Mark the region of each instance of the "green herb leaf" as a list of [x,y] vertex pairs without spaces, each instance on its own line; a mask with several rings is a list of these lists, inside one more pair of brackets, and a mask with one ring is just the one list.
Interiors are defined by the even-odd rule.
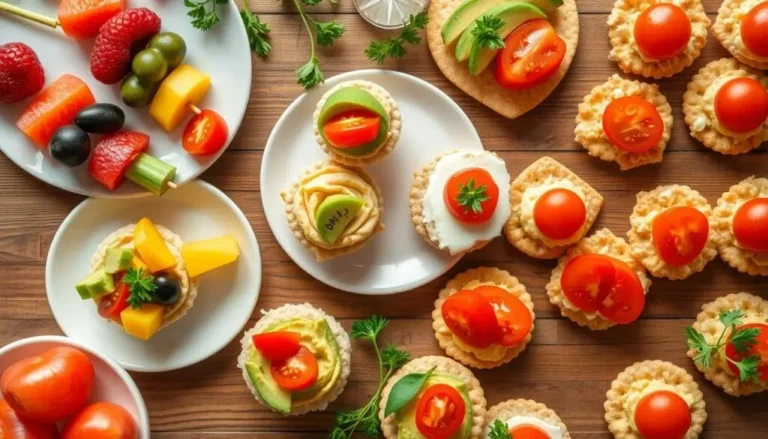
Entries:
[[370,60],[375,62],[379,65],[383,64],[387,57],[394,58],[400,58],[407,54],[404,44],[417,45],[423,42],[418,32],[425,28],[428,22],[428,18],[425,12],[415,15],[411,15],[408,22],[404,27],[399,37],[390,37],[383,41],[371,41],[365,52],[366,57]]
[[358,320],[353,323],[350,335],[352,338],[373,340],[377,338],[379,334],[387,325],[389,321],[387,319],[377,315],[373,315],[367,319],[362,320]]
[[422,373],[413,373],[404,376],[394,384],[390,392],[386,405],[384,415],[386,417],[392,414],[410,402],[418,393],[425,382],[434,371],[436,366],[434,366],[427,371]]
[[131,308],[140,308],[142,304],[150,302],[153,299],[151,294],[156,289],[156,285],[153,283],[154,277],[146,272],[143,268],[136,269],[134,268],[129,268],[121,281],[129,286],[129,296],[127,300],[128,303]]
[[332,21],[332,22],[323,23],[317,22],[315,23],[316,27],[317,42],[319,45],[327,47],[332,45],[334,41],[342,36],[345,30],[344,26],[336,22]]
[[184,5],[188,8],[187,15],[192,18],[191,24],[196,28],[205,31],[209,30],[214,25],[220,22],[220,20],[216,10],[217,5],[227,3],[229,0],[184,0]]
[[757,355],[753,355],[745,358],[738,362],[730,360],[728,361],[737,367],[739,371],[739,380],[742,382],[747,382],[752,381],[756,383],[760,383],[758,368],[761,362],[761,358]]
[[505,47],[505,43],[497,31],[503,26],[503,22],[498,16],[485,15],[476,21],[476,27],[472,30],[472,34],[476,37],[477,44],[482,48],[495,49],[501,49]]
[[296,73],[298,77],[297,83],[307,89],[311,88],[320,83],[324,82],[324,77],[320,67],[320,63],[317,57],[313,56],[307,63],[297,69]]
[[727,327],[739,325],[741,324],[741,319],[743,316],[743,311],[736,309],[738,310],[722,311],[719,315],[719,319],[723,324],[723,325]]
[[398,349],[394,344],[389,344],[382,352],[382,359],[387,368],[397,370],[412,359],[409,352]]
[[460,184],[459,187],[459,193],[456,200],[460,206],[464,207],[467,211],[471,211],[475,213],[482,213],[482,202],[486,201],[490,198],[487,194],[487,186],[483,185],[475,188],[475,182],[473,178],[470,178],[466,185]]
[[691,326],[685,328],[686,335],[689,347],[697,352],[697,356],[693,358],[695,363],[705,368],[711,367],[711,361],[713,353],[713,348],[707,342],[703,335],[697,331]]
[[240,10],[240,15],[244,24],[248,38],[250,47],[253,52],[262,57],[268,56],[272,48],[267,39],[270,29],[265,23],[261,22],[259,17],[253,14],[248,8],[245,7]]
[[489,433],[489,439],[512,439],[507,426],[505,423],[498,419],[496,419],[492,424]]
[[757,338],[762,331],[758,328],[742,328],[733,332],[730,338],[730,342],[734,347],[737,353],[742,355],[748,352],[757,342]]

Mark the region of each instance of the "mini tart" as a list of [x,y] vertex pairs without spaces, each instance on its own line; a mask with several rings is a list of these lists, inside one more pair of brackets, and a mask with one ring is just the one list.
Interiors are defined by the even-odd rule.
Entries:
[[[593,88],[580,105],[576,119],[575,140],[583,146],[590,155],[606,161],[612,161],[617,163],[622,171],[648,164],[661,162],[667,144],[670,138],[673,122],[671,106],[656,84],[649,84],[634,80],[624,79],[615,74],[607,82]],[[602,126],[603,115],[607,107],[613,100],[629,96],[640,96],[654,106],[660,115],[664,125],[662,137],[657,146],[643,152],[632,152],[621,149],[613,145],[606,136]]]
[[[702,334],[708,343],[715,344],[725,328],[719,318],[721,312],[739,309],[743,312],[742,323],[768,323],[768,302],[759,297],[746,293],[737,293],[718,298],[713,302],[708,303],[702,306],[702,311],[697,315],[697,319],[692,325],[695,330]],[[728,394],[734,396],[744,396],[768,390],[768,382],[757,383],[753,381],[741,382],[738,377],[726,370],[717,357],[716,353],[711,362],[711,367],[707,368],[694,363],[709,381],[722,388]],[[690,348],[686,354],[691,358],[695,358],[698,352]],[[731,331],[723,337],[729,337]]]
[[738,60],[743,63],[760,70],[768,70],[768,58],[762,57],[754,53],[746,47],[741,37],[741,27],[742,19],[756,6],[766,0],[724,0],[719,9],[715,23],[712,28],[714,34],[723,46]]
[[601,209],[603,202],[603,198],[597,191],[566,167],[550,157],[542,157],[524,170],[512,183],[510,189],[510,201],[512,213],[503,230],[505,237],[515,248],[532,257],[543,259],[552,259],[560,257],[571,245],[549,247],[541,240],[528,234],[523,226],[522,211],[523,196],[526,190],[544,185],[553,179],[569,181],[583,192],[586,199],[584,203],[587,211],[587,215],[583,233],[587,233],[594,223]]
[[[468,366],[480,369],[485,369],[497,367],[509,362],[520,354],[531,340],[533,331],[535,327],[535,319],[534,306],[530,295],[526,290],[525,286],[519,282],[517,278],[506,271],[490,267],[478,267],[464,272],[451,279],[439,293],[439,297],[435,302],[435,308],[432,313],[435,335],[441,348],[445,350],[447,355]],[[505,353],[499,361],[488,361],[478,358],[473,352],[465,350],[455,340],[454,336],[443,319],[441,308],[446,299],[453,294],[462,290],[470,290],[483,285],[489,285],[501,288],[520,299],[530,311],[534,324],[524,341],[516,346],[506,348],[499,346]]]
[[768,78],[763,73],[742,64],[731,58],[724,58],[709,63],[696,74],[688,85],[683,97],[683,112],[692,136],[703,143],[707,147],[723,154],[730,155],[746,153],[758,147],[764,142],[768,140],[768,120],[764,123],[762,127],[752,133],[730,135],[723,132],[724,128],[717,129],[717,120],[714,110],[714,97],[717,91],[714,87],[724,84],[727,80],[742,77],[749,77],[757,80],[768,89]]
[[[372,177],[361,168],[344,165],[328,160],[316,164],[303,171],[298,180],[280,194],[285,206],[285,210],[291,229],[298,240],[315,254],[317,260],[322,261],[356,251],[364,246],[372,236],[384,230],[381,220],[383,213],[383,199],[380,189]],[[318,233],[315,222],[315,212],[322,200],[332,194],[348,194],[363,198],[365,205],[354,221],[347,226],[342,235],[332,244],[325,242]]]
[[712,228],[716,238],[718,251],[721,258],[734,268],[743,273],[755,276],[757,275],[768,276],[768,255],[763,255],[762,264],[758,258],[758,253],[741,248],[737,246],[732,227],[733,216],[743,203],[759,197],[768,197],[768,178],[756,178],[752,176],[733,186],[722,195],[713,211],[712,218]]
[[691,36],[688,44],[682,53],[670,59],[659,61],[646,59],[641,55],[634,38],[634,28],[636,20],[645,9],[658,2],[651,0],[617,0],[608,19],[609,37],[612,48],[609,55],[609,59],[616,61],[620,69],[625,72],[656,79],[672,76],[689,66],[700,54],[706,42],[707,30],[711,23],[707,16],[700,0],[659,0],[658,3],[672,3],[680,7],[688,16],[691,23]]
[[631,428],[631,420],[625,408],[625,404],[629,396],[634,390],[631,386],[638,380],[657,380],[675,388],[675,392],[685,399],[691,399],[691,425],[683,439],[696,439],[702,432],[707,416],[703,394],[691,375],[684,369],[668,362],[657,360],[648,360],[642,362],[638,362],[628,367],[612,382],[604,407],[606,412],[605,417],[610,432],[618,439],[642,439],[643,437]]
[[647,277],[644,267],[631,256],[629,243],[614,235],[607,229],[601,229],[591,236],[583,239],[575,246],[568,249],[566,255],[560,258],[557,265],[552,272],[550,280],[546,287],[547,294],[551,303],[559,307],[563,316],[570,319],[580,326],[585,326],[593,330],[603,330],[613,327],[616,323],[603,317],[596,313],[594,315],[588,314],[572,305],[566,304],[566,297],[561,286],[561,277],[566,266],[571,259],[582,254],[603,254],[625,262],[635,271],[642,285],[646,296],[652,281]]
[[[383,158],[394,149],[400,137],[402,125],[401,114],[396,102],[387,90],[375,83],[364,80],[354,80],[343,82],[333,87],[324,94],[319,102],[313,115],[313,128],[317,142],[333,161],[352,166],[360,166],[378,161]],[[360,155],[343,154],[343,149],[335,148],[328,143],[321,133],[317,123],[321,110],[329,97],[337,90],[348,87],[355,87],[365,90],[375,97],[384,108],[389,116],[389,129],[386,139],[377,147],[368,154]]]
[[[703,270],[706,264],[717,256],[717,243],[713,229],[712,210],[705,198],[696,191],[687,186],[681,185],[671,185],[669,186],[660,186],[649,192],[640,191],[637,195],[637,201],[630,218],[631,227],[627,234],[632,256],[636,259],[655,277],[681,280]],[[654,246],[653,237],[653,219],[658,214],[670,207],[686,206],[695,208],[706,216],[709,224],[709,231],[707,243],[696,259],[687,265],[677,266],[668,265],[661,257]]]
[[532,400],[520,399],[512,399],[500,403],[488,409],[485,416],[485,427],[483,433],[483,437],[488,437],[492,423],[497,419],[503,422],[516,416],[528,416],[537,418],[548,423],[559,427],[563,434],[563,439],[570,439],[570,434],[567,430],[566,426],[555,412],[543,404]]
[[487,403],[479,381],[470,370],[452,359],[440,356],[424,356],[410,361],[397,371],[387,382],[382,392],[379,408],[379,416],[384,437],[388,439],[398,439],[398,428],[395,414],[384,417],[386,404],[393,386],[404,376],[413,373],[425,372],[435,366],[435,372],[447,374],[463,380],[466,384],[470,401],[472,405],[472,426],[470,438],[475,439],[479,438],[483,429]]

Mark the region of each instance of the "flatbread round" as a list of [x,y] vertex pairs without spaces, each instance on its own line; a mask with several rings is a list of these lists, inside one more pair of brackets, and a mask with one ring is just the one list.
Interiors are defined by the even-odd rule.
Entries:
[[490,427],[494,421],[498,419],[504,421],[516,416],[528,416],[537,418],[548,423],[559,427],[563,434],[563,439],[570,439],[571,437],[566,426],[555,412],[543,404],[532,400],[520,399],[514,399],[502,402],[488,409],[485,416],[486,424],[484,431],[484,437],[488,437]]
[[742,19],[756,6],[766,1],[764,0],[724,0],[719,9],[715,23],[712,28],[713,33],[720,42],[736,59],[745,64],[760,70],[768,70],[768,58],[759,56],[751,51],[745,46],[740,34]]

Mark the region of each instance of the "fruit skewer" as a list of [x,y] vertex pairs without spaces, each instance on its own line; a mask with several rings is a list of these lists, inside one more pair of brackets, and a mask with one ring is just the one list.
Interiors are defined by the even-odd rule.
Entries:
[[61,26],[61,24],[56,18],[52,18],[36,12],[32,11],[1,1],[0,2],[0,10],[35,22],[41,24],[45,25],[54,29]]

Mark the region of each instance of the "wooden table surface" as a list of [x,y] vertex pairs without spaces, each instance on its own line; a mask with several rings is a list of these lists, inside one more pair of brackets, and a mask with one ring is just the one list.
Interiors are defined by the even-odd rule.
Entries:
[[[251,100],[241,128],[230,148],[202,178],[224,190],[244,211],[255,231],[263,257],[263,283],[257,308],[271,309],[286,303],[309,302],[336,317],[348,330],[352,321],[378,312],[393,320],[383,338],[409,350],[414,357],[443,354],[433,336],[430,315],[437,292],[450,276],[479,265],[497,266],[519,277],[534,298],[537,321],[532,343],[520,357],[504,367],[475,373],[485,388],[489,406],[510,398],[530,398],[546,404],[560,415],[574,438],[610,438],[603,419],[605,394],[616,374],[635,361],[662,359],[686,368],[697,380],[704,391],[708,415],[704,438],[768,438],[768,394],[738,398],[730,397],[704,379],[685,355],[684,327],[690,324],[703,304],[728,293],[744,291],[759,294],[765,290],[766,279],[741,275],[717,258],[703,272],[679,282],[654,279],[643,316],[634,324],[597,333],[582,329],[560,316],[558,309],[548,302],[544,289],[555,261],[535,261],[514,250],[503,238],[466,257],[445,276],[419,289],[396,296],[368,297],[344,293],[321,284],[298,268],[278,245],[266,223],[259,192],[259,167],[267,137],[284,108],[303,91],[295,83],[294,69],[305,62],[308,51],[306,33],[290,1],[252,0],[252,7],[272,29],[273,53],[267,61],[254,58]],[[710,33],[703,55],[684,72],[658,83],[673,107],[674,129],[662,163],[621,173],[616,165],[591,158],[573,139],[574,119],[584,94],[619,70],[607,57],[609,50],[606,21],[613,3],[609,0],[580,0],[581,39],[575,60],[564,81],[540,107],[515,121],[506,120],[467,96],[442,77],[423,43],[402,59],[383,66],[420,77],[439,87],[462,107],[476,127],[486,148],[500,154],[514,177],[535,159],[548,154],[566,165],[603,194],[605,206],[593,230],[606,226],[619,236],[625,235],[636,192],[665,184],[689,184],[713,202],[732,185],[749,176],[768,173],[768,155],[764,149],[731,158],[710,151],[690,137],[681,112],[682,93],[693,74],[708,62],[729,55]],[[254,401],[235,366],[239,345],[235,341],[209,360],[183,370],[154,374],[133,373],[151,414],[152,439],[267,438],[324,438],[332,424],[334,410],[361,406],[375,390],[378,379],[374,354],[364,343],[354,342],[352,375],[344,393],[328,411],[289,419],[270,412]],[[56,189],[34,179],[3,157],[0,165],[0,345],[29,336],[61,333],[51,314],[44,290],[44,266],[49,244],[61,221],[83,198]],[[343,0],[337,12],[325,4],[311,9],[319,19],[339,19],[348,29],[333,49],[319,51],[326,77],[356,69],[376,67],[362,54],[369,40],[386,36],[359,18],[350,0]],[[703,0],[713,22],[720,0]]]

